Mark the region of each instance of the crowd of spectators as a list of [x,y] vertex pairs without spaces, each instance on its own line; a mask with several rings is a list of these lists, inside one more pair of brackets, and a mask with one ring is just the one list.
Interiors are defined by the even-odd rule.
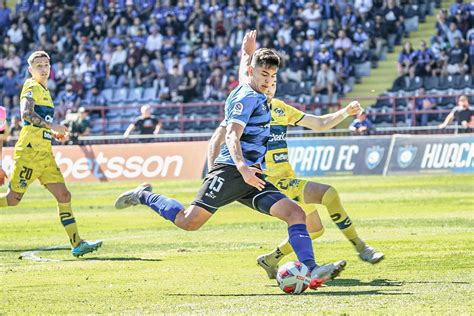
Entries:
[[343,1],[325,0],[312,1],[242,0],[219,1],[215,0],[192,1],[188,0],[49,0],[17,1],[15,9],[6,8],[6,1],[0,0],[0,87],[3,91],[5,107],[17,106],[19,90],[27,72],[25,57],[34,50],[45,50],[51,55],[52,69],[49,88],[60,107],[57,115],[62,119],[68,111],[76,111],[81,104],[105,105],[107,100],[101,95],[105,88],[157,87],[157,99],[164,101],[222,100],[237,83],[236,78],[240,46],[244,35],[250,28],[257,28],[260,45],[275,48],[282,56],[284,66],[280,80],[284,82],[311,82],[308,93],[323,94],[343,93],[346,80],[354,74],[354,64],[367,61],[378,61],[385,45],[391,47],[401,41],[404,34],[404,16],[415,9],[423,16],[428,10],[429,0],[350,0]]

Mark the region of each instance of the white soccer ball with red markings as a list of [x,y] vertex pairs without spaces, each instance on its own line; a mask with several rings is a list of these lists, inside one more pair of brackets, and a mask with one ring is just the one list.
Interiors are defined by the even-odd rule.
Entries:
[[304,292],[308,287],[310,283],[311,274],[307,266],[300,262],[296,261],[290,261],[279,268],[276,278],[279,286],[285,293],[292,294],[300,294]]

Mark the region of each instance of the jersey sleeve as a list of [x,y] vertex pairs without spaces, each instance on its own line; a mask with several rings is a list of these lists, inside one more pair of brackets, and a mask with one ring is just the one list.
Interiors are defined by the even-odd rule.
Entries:
[[23,87],[21,95],[21,99],[26,97],[27,98],[33,99],[34,97],[33,98],[35,87],[36,86],[30,83],[31,82],[26,82]]
[[244,127],[246,126],[255,107],[257,103],[257,97],[253,96],[247,96],[229,105],[228,114],[227,124],[236,123]]
[[287,115],[288,119],[288,125],[296,126],[298,122],[302,120],[305,115],[305,113],[294,107],[283,102],[284,108],[285,106],[285,111]]

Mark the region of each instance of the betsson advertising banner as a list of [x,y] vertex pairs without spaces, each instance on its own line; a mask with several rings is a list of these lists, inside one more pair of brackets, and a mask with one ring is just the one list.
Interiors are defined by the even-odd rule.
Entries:
[[[66,181],[98,181],[127,180],[192,179],[200,179],[206,158],[207,144],[206,140],[198,142],[151,143],[139,144],[96,145],[84,146],[54,146],[53,149],[57,163],[63,173]],[[3,167],[7,174],[11,174],[13,165],[12,156],[13,148],[3,148]]]

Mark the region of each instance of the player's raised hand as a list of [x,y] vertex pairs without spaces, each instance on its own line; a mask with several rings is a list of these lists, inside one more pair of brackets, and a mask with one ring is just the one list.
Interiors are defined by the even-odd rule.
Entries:
[[356,115],[363,110],[359,102],[357,101],[352,101],[347,105],[345,109],[347,113],[347,114],[351,116]]
[[244,38],[242,42],[242,51],[246,53],[246,54],[250,56],[255,52],[256,48],[256,30],[252,30],[245,34]]
[[256,188],[261,191],[265,186],[265,181],[259,178],[256,174],[259,173],[264,173],[260,169],[252,167],[245,166],[245,167],[239,169],[240,174],[241,173],[243,178],[246,183]]
[[5,171],[1,168],[0,169],[0,186],[4,185],[5,183],[5,179],[8,179],[8,177]]

